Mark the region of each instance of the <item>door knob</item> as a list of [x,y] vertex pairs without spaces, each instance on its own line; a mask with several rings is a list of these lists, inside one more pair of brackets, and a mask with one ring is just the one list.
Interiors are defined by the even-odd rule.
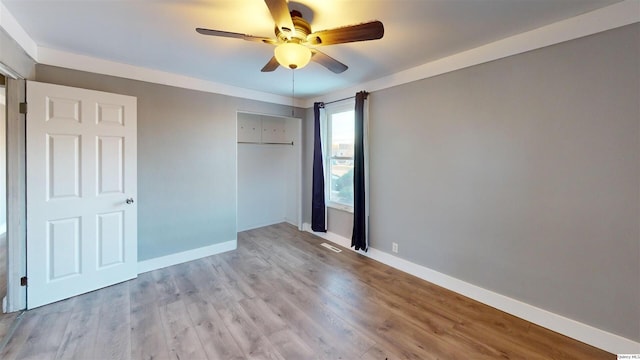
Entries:
[[126,198],[126,203],[128,204],[132,204],[134,203],[134,199],[132,198],[128,198],[127,200]]

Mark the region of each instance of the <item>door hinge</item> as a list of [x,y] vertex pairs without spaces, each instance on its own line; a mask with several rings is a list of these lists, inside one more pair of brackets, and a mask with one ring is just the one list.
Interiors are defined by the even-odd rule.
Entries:
[[23,277],[21,277],[20,282],[20,286],[27,286],[28,280],[29,279],[25,276]]
[[25,102],[19,104],[19,110],[20,114],[27,114],[27,103],[23,103]]

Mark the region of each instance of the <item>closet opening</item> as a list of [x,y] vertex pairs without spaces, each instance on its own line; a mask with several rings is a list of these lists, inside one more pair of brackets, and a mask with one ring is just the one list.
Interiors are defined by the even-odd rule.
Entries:
[[302,231],[302,169],[301,165],[302,159],[302,119],[296,118],[241,112],[237,112],[237,231],[243,231],[284,222],[292,224]]

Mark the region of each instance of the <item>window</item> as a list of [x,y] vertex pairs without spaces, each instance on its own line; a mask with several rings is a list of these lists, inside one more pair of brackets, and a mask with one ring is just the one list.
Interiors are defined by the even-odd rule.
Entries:
[[326,154],[328,174],[327,189],[328,206],[349,211],[353,211],[353,177],[354,155],[354,105],[352,100],[346,103],[337,104],[326,108],[327,126],[327,145]]

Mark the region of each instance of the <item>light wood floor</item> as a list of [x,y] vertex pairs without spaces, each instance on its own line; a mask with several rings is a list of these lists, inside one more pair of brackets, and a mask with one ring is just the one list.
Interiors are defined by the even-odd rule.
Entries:
[[143,274],[134,280],[27,312],[23,316],[16,331],[0,354],[1,359],[349,359],[612,359],[612,355],[544,329],[401,272],[349,251],[336,254],[320,246],[321,240],[284,224],[239,233],[238,250]]

